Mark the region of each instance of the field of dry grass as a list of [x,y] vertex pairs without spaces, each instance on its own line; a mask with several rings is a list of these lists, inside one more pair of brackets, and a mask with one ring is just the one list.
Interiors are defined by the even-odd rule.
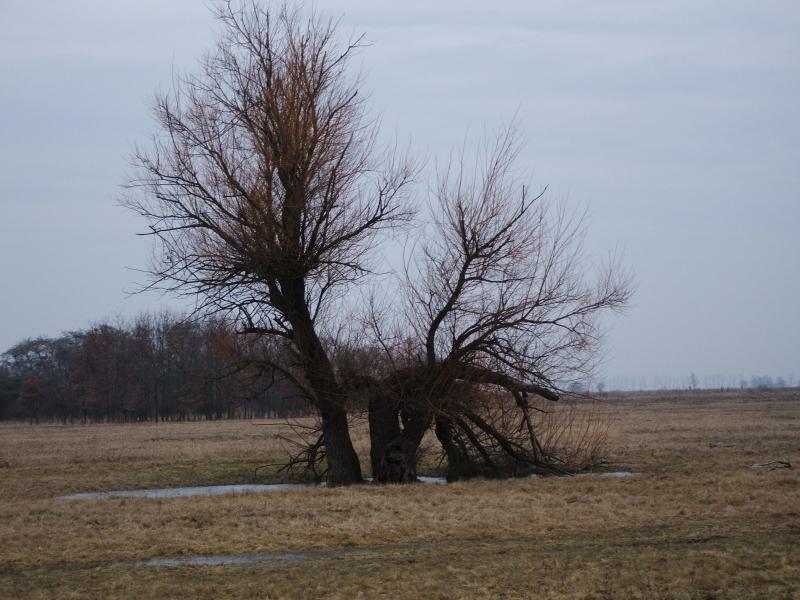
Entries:
[[[0,425],[0,598],[677,598],[800,598],[800,391],[759,393],[668,393],[609,398],[605,406],[611,420],[608,453],[614,469],[630,469],[640,475],[624,479],[588,477],[431,485],[298,490],[260,494],[153,499],[56,500],[55,496],[85,491],[251,482],[256,465],[274,462],[283,449],[277,435],[284,427],[264,422],[235,422],[70,426]],[[234,566],[145,567],[136,562],[153,558],[278,553],[313,551],[307,559]],[[794,469],[752,469],[753,463],[788,460]]]

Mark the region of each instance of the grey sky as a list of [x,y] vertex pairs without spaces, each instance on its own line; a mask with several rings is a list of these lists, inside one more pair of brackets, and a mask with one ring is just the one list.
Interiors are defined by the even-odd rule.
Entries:
[[[317,3],[319,11],[344,16],[344,31],[365,32],[374,45],[362,53],[365,84],[388,132],[434,158],[445,156],[466,134],[497,126],[517,115],[527,144],[522,158],[538,185],[550,184],[553,196],[590,209],[589,252],[599,255],[620,247],[639,284],[634,304],[626,316],[609,324],[607,374],[800,374],[800,5],[796,0],[776,1],[513,1],[489,3],[459,0],[390,2],[335,0]],[[144,224],[115,205],[131,145],[155,131],[148,109],[154,90],[167,87],[172,70],[188,70],[213,41],[215,26],[204,3],[193,0],[69,0],[2,0],[0,35],[0,349],[22,338],[84,327],[95,320],[170,304],[155,296],[126,297],[123,291],[142,279],[126,267],[143,267],[149,255],[149,240],[133,236]]]

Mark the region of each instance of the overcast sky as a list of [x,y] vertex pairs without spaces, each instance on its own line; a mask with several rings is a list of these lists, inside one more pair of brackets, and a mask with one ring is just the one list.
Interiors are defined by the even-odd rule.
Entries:
[[[364,32],[373,45],[362,53],[365,85],[389,135],[400,137],[432,159],[445,156],[467,133],[495,127],[517,115],[526,145],[521,159],[539,185],[549,184],[552,196],[589,209],[589,253],[601,257],[617,247],[638,279],[634,304],[624,317],[610,322],[605,372],[610,375],[800,374],[800,4],[795,0],[546,1],[512,0],[503,2],[338,0],[317,2],[319,11],[343,16],[344,31]],[[97,320],[175,304],[166,298],[124,294],[143,278],[131,269],[146,266],[150,241],[134,235],[145,223],[116,205],[131,146],[155,131],[149,108],[155,90],[167,88],[173,70],[189,70],[214,40],[215,25],[204,2],[193,0],[0,0],[0,352],[23,338],[82,328]]]

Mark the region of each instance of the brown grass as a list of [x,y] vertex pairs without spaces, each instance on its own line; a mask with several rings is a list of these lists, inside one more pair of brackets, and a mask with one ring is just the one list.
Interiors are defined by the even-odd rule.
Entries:
[[[255,465],[275,461],[283,448],[275,434],[284,428],[257,422],[236,422],[58,427],[0,426],[0,517],[0,597],[27,598],[319,598],[781,598],[800,598],[800,394],[793,392],[758,394],[645,395],[610,399],[609,457],[619,467],[642,473],[630,479],[589,478],[472,482],[443,486],[372,487],[292,491],[271,494],[161,499],[55,500],[54,496],[78,491],[249,482]],[[361,550],[352,554],[324,553],[310,560],[241,567],[141,568],[129,560],[212,554],[274,553],[343,547]],[[750,465],[778,459],[791,461],[795,469],[755,470]]]

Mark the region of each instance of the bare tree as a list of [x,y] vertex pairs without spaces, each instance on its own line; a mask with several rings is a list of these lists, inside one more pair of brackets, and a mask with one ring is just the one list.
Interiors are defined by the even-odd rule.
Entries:
[[513,174],[516,146],[510,129],[488,145],[475,166],[461,159],[440,175],[432,209],[398,286],[387,301],[367,303],[363,325],[349,341],[330,334],[353,323],[342,299],[370,273],[377,234],[409,221],[413,216],[403,197],[414,171],[409,162],[375,149],[376,126],[367,120],[357,80],[348,75],[348,64],[361,39],[338,44],[335,23],[282,6],[273,12],[250,0],[241,5],[224,2],[217,11],[225,33],[199,75],[180,78],[172,92],[157,99],[156,115],[162,129],[149,150],[136,154],[138,173],[125,204],[147,218],[158,245],[152,268],[153,286],[197,296],[199,312],[236,315],[243,333],[273,338],[286,350],[283,358],[266,362],[310,400],[320,414],[321,432],[301,459],[314,465],[324,456],[331,485],[361,481],[360,463],[350,439],[347,417],[352,406],[368,410],[373,476],[380,482],[415,482],[419,449],[425,435],[433,430],[448,458],[449,478],[554,470],[557,457],[540,443],[532,397],[555,401],[567,381],[590,373],[599,337],[596,317],[604,311],[622,309],[630,295],[630,282],[613,262],[589,282],[584,275],[581,220],[549,206],[542,193],[532,194]]
[[224,1],[216,11],[224,31],[215,51],[206,58],[199,75],[180,78],[170,93],[157,98],[155,113],[161,129],[149,150],[136,152],[137,175],[123,203],[147,218],[158,244],[152,270],[153,286],[199,297],[198,311],[236,313],[245,333],[283,338],[295,353],[297,370],[293,374],[320,413],[330,484],[347,484],[361,481],[360,463],[347,432],[347,400],[320,335],[321,319],[335,320],[334,303],[368,272],[376,233],[408,220],[402,194],[412,175],[411,165],[375,148],[376,125],[367,119],[357,80],[349,75],[348,63],[361,44],[360,38],[341,45],[335,37],[336,23],[312,15],[309,19],[285,4],[272,11],[251,0],[240,5]]
[[613,261],[587,280],[583,258],[581,218],[574,218],[545,202],[544,191],[534,195],[513,175],[517,149],[511,127],[488,144],[475,165],[468,165],[463,158],[440,175],[431,222],[405,272],[406,311],[400,319],[396,312],[370,308],[367,323],[377,342],[387,355],[390,368],[384,379],[371,385],[370,415],[373,473],[380,481],[408,481],[416,478],[416,455],[422,438],[432,425],[447,456],[450,479],[477,475],[501,475],[558,469],[555,456],[548,454],[537,439],[532,396],[555,402],[565,382],[591,374],[600,335],[597,318],[603,311],[623,309],[631,293],[631,280]]

